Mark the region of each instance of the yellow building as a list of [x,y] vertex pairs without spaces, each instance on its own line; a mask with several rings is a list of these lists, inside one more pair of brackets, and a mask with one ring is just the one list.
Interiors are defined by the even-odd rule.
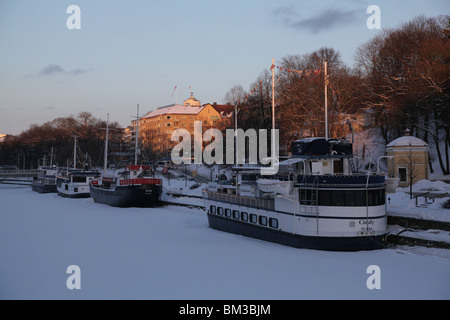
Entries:
[[141,148],[145,152],[152,153],[152,156],[157,158],[170,156],[170,152],[172,148],[178,142],[172,142],[171,137],[174,130],[179,129],[187,129],[193,136],[194,132],[194,121],[201,121],[202,125],[203,131],[213,128],[223,130],[232,126],[232,114],[233,106],[212,104],[201,105],[199,100],[195,99],[192,93],[190,98],[184,101],[183,105],[174,104],[160,107],[155,110],[148,113],[139,120],[139,136]]
[[407,130],[404,136],[397,139],[388,144],[386,150],[387,156],[391,156],[393,160],[388,162],[388,175],[399,179],[399,187],[405,187],[415,183],[420,180],[425,179],[429,179],[429,169],[428,171],[429,160],[428,155],[429,151],[429,147],[427,143],[420,139],[409,135],[409,130]]

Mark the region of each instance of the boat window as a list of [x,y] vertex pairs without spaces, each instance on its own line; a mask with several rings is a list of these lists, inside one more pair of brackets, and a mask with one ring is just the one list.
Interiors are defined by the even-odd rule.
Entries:
[[257,222],[257,215],[255,214],[250,214],[250,222],[256,224]]
[[218,207],[217,210],[217,214],[221,216],[223,216],[223,208],[222,207]]
[[241,220],[244,221],[248,221],[248,213],[246,212],[242,212],[241,215]]
[[233,218],[235,219],[239,219],[239,211],[237,210],[233,210]]
[[274,218],[270,218],[269,221],[269,226],[272,228],[276,228],[277,230],[278,226],[278,220]]
[[369,206],[373,206],[384,205],[385,203],[385,190],[381,189],[377,189],[379,190],[369,190],[368,195],[368,204]]
[[[354,206],[362,207],[367,205],[370,206],[377,206],[385,204],[385,189],[377,189],[375,190],[320,190],[319,195],[319,205],[324,206],[347,206],[356,207]],[[300,199],[300,204],[307,204],[311,203],[304,199]]]
[[227,217],[231,217],[231,209],[226,208],[225,211],[225,216]]
[[267,217],[263,216],[259,216],[259,224],[265,226],[267,226]]
[[344,190],[336,190],[334,191],[333,192],[333,205],[336,206],[345,206]]
[[347,190],[345,191],[344,192],[344,200],[345,206],[355,206],[355,200],[356,192],[355,192],[351,190]]
[[332,192],[329,190],[321,190],[319,193],[319,205],[322,206],[332,206]]
[[215,214],[216,214],[216,207],[212,205],[210,207],[210,213]]
[[299,200],[300,204],[305,205],[316,205],[317,195],[317,190],[305,189],[300,189],[299,192]]
[[86,181],[86,177],[82,176],[73,176],[72,179],[73,182],[76,183],[85,183]]
[[355,195],[355,206],[366,206],[366,191],[354,191]]

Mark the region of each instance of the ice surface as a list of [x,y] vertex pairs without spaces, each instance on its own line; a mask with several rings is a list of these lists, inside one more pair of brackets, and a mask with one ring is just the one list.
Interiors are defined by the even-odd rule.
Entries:
[[[116,208],[94,203],[92,199],[65,199],[53,194],[37,194],[28,187],[0,186],[0,299],[237,299],[450,299],[450,258],[447,254],[449,250],[428,249],[422,248],[417,252],[410,248],[394,248],[363,252],[332,252],[298,249],[209,229],[205,211],[178,207],[148,208]],[[66,268],[71,265],[78,265],[81,270],[81,290],[68,290]],[[365,284],[369,276],[366,272],[369,265],[378,265],[381,270],[381,290],[369,290]]]

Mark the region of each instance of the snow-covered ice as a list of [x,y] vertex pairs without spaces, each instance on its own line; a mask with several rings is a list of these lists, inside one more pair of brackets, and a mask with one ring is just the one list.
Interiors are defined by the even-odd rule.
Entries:
[[[39,194],[26,187],[0,185],[0,299],[219,299],[287,299],[450,299],[450,256],[446,253],[436,255],[438,249],[391,248],[373,251],[351,252],[332,252],[298,249],[209,229],[205,211],[178,207],[147,208],[114,208],[94,203],[92,199],[65,199],[53,194]],[[65,284],[69,276],[65,271],[69,265],[79,265],[81,272],[81,290],[69,290]],[[366,283],[369,276],[366,272],[370,265],[380,266],[381,289],[368,290]]]

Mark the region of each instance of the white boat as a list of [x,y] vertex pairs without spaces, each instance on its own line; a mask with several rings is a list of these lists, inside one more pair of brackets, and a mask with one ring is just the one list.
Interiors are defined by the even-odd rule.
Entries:
[[74,198],[90,198],[90,187],[89,182],[91,179],[95,179],[101,176],[101,173],[97,171],[87,170],[73,170],[62,170],[57,177],[57,194],[63,197]]
[[233,185],[216,183],[205,189],[203,194],[209,224],[211,228],[300,248],[343,251],[378,249],[384,246],[388,232],[385,193],[385,175],[351,173],[352,145],[346,141],[321,138],[297,140],[292,145],[292,158],[280,163],[280,171],[271,182],[260,176],[260,170],[235,170],[237,177]]
[[57,192],[56,181],[56,177],[59,169],[55,166],[41,166],[38,170],[38,176],[33,179],[32,186],[32,190],[39,193],[52,193]]

